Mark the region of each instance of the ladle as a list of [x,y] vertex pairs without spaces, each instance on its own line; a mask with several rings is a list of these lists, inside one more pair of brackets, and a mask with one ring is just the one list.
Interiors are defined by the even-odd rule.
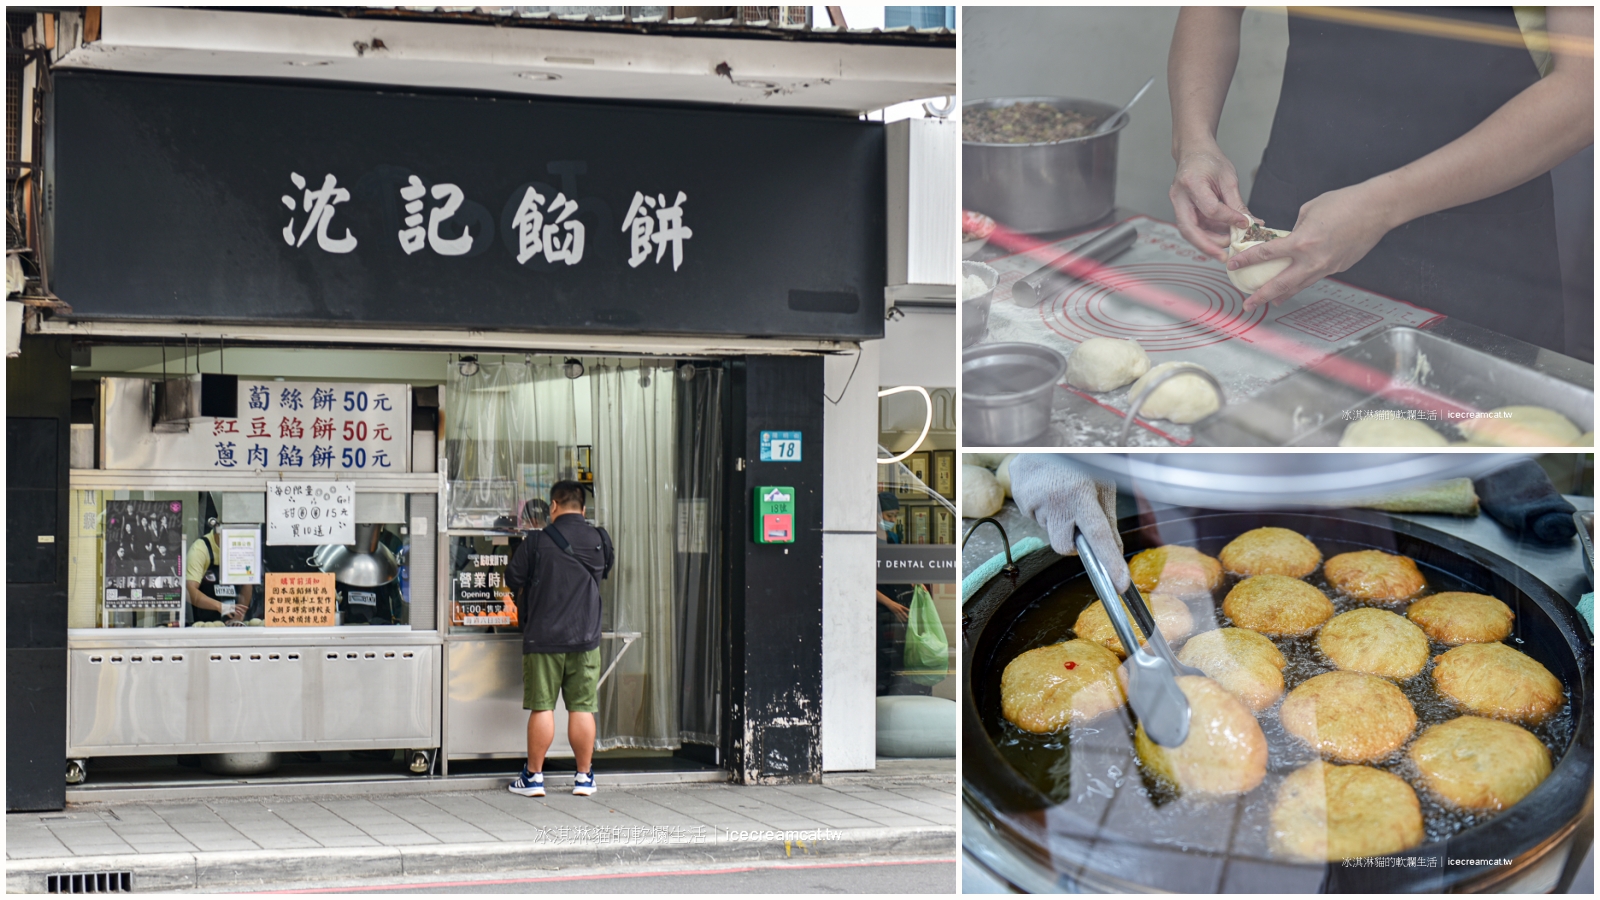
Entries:
[[1090,135],[1092,136],[1107,133],[1116,122],[1131,109],[1153,84],[1156,79],[1153,75],[1126,105],[1101,122]]

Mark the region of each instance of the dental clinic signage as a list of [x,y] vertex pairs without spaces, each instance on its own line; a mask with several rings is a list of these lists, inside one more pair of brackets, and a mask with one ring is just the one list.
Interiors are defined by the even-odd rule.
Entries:
[[62,71],[55,80],[48,122],[54,140],[51,285],[80,319],[193,319],[213,321],[865,339],[881,337],[885,242],[885,160],[882,127],[845,117],[541,100],[518,96],[464,96],[301,85],[206,81]]

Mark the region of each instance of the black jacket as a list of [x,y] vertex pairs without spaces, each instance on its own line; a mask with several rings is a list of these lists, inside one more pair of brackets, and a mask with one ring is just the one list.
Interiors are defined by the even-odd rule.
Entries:
[[[554,519],[546,529],[529,532],[516,550],[506,570],[506,584],[517,599],[519,615],[523,628],[523,653],[570,653],[597,649],[601,633],[601,602],[599,581],[608,575],[614,563],[614,549],[607,532],[589,525],[579,514],[567,514]],[[570,545],[571,553],[565,552],[547,532],[557,528]]]

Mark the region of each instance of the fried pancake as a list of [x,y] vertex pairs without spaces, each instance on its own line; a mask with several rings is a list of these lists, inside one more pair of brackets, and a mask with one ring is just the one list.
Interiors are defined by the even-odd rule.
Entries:
[[1409,598],[1426,587],[1426,582],[1414,562],[1408,557],[1391,554],[1376,550],[1364,550],[1336,555],[1324,564],[1324,574],[1335,589],[1361,600],[1388,602]]
[[1285,686],[1282,671],[1286,664],[1285,657],[1271,641],[1257,632],[1241,628],[1225,628],[1203,632],[1190,638],[1178,655],[1180,662],[1199,669],[1223,687],[1237,696],[1254,712],[1260,712],[1268,708],[1283,695]]
[[1135,733],[1135,747],[1142,764],[1154,775],[1184,792],[1207,794],[1236,794],[1248,792],[1260,784],[1265,775],[1267,758],[1266,740],[1254,716],[1240,699],[1213,680],[1197,676],[1179,676],[1176,682],[1190,704],[1191,716],[1188,736],[1179,747],[1163,747],[1153,742],[1140,724]]
[[1270,846],[1274,856],[1305,861],[1336,861],[1399,852],[1422,843],[1425,834],[1419,801],[1411,787],[1400,777],[1382,770],[1360,765],[1336,766],[1317,760],[1291,773],[1280,786],[1270,816]]
[[1422,630],[1402,616],[1382,609],[1360,608],[1337,615],[1323,626],[1317,636],[1318,648],[1340,669],[1398,679],[1410,678],[1421,672],[1429,658],[1429,643]]
[[1274,574],[1265,574],[1246,578],[1231,589],[1224,600],[1223,610],[1236,626],[1274,636],[1292,636],[1310,633],[1334,615],[1334,605],[1318,588],[1293,577]]
[[1220,555],[1220,562],[1227,571],[1244,576],[1271,574],[1300,578],[1313,573],[1322,560],[1322,554],[1313,543],[1298,533],[1284,528],[1262,527],[1245,532],[1225,546]]
[[1116,656],[1100,645],[1083,640],[1072,640],[1024,652],[1012,660],[1001,674],[1001,711],[1007,719],[1026,731],[1037,733],[1053,732],[1070,724],[1086,722],[1121,706],[1126,695],[1114,675],[1119,662]]
[[1180,545],[1165,545],[1141,551],[1128,562],[1133,582],[1146,596],[1158,591],[1178,595],[1213,591],[1222,584],[1223,576],[1221,563],[1193,548]]
[[1502,643],[1476,643],[1458,646],[1437,657],[1432,674],[1439,691],[1469,712],[1482,716],[1532,724],[1541,722],[1559,709],[1565,701],[1561,682],[1536,660]]
[[1444,592],[1423,598],[1411,604],[1406,613],[1407,617],[1422,629],[1430,639],[1452,646],[1470,643],[1489,643],[1502,641],[1510,635],[1514,618],[1512,611],[1506,604],[1491,596],[1466,592]]
[[1514,724],[1476,716],[1463,716],[1430,728],[1414,743],[1409,752],[1428,790],[1450,805],[1467,810],[1501,810],[1518,802],[1542,782],[1552,772],[1550,755],[1543,743],[1530,732]]
[[[1193,628],[1193,617],[1188,607],[1177,597],[1164,594],[1153,594],[1145,597],[1162,637],[1171,645],[1187,637]],[[1086,607],[1075,622],[1074,630],[1078,638],[1099,644],[1121,657],[1127,656],[1125,650],[1113,627],[1109,616],[1102,602],[1095,602]],[[1129,616],[1139,634],[1140,645],[1144,644],[1146,639],[1130,612]]]
[[1341,762],[1374,762],[1384,758],[1404,745],[1416,727],[1417,719],[1411,703],[1394,684],[1376,676],[1356,672],[1336,671],[1313,677],[1291,691],[1280,708],[1280,719],[1286,730],[1325,756]]

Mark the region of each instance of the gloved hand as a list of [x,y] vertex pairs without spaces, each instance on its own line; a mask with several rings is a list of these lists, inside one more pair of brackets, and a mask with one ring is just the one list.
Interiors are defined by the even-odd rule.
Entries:
[[1132,581],[1123,553],[1121,538],[1114,525],[1116,517],[1116,489],[1113,484],[1097,482],[1065,456],[1054,454],[1019,454],[1009,463],[1012,496],[1021,511],[1037,520],[1047,531],[1053,549],[1061,555],[1075,555],[1074,534],[1081,531],[1111,576],[1117,591],[1125,591]]

